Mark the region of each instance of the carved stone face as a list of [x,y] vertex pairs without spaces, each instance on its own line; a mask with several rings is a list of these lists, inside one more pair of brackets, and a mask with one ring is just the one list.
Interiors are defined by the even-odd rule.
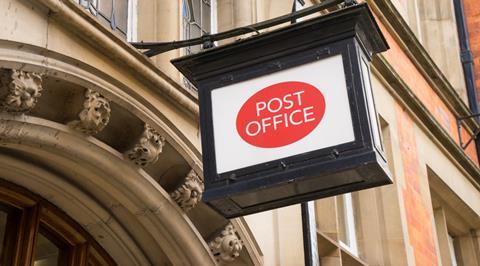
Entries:
[[187,176],[183,184],[172,193],[171,196],[183,210],[187,211],[191,209],[200,202],[203,194],[204,188],[204,184],[200,177],[192,170]]
[[94,119],[92,119],[97,125],[102,124],[107,124],[109,120],[109,116],[107,115],[106,115],[109,111],[110,110],[109,105],[106,101],[96,99],[93,104],[93,106],[89,111]]
[[137,144],[131,149],[125,153],[126,157],[137,165],[144,166],[155,163],[158,159],[159,154],[161,153],[165,144],[165,138],[163,137],[152,128],[146,124],[144,131]]
[[85,93],[85,100],[83,105],[83,109],[79,115],[80,120],[76,120],[69,122],[69,126],[85,134],[95,134],[99,132],[105,128],[109,121],[111,111],[109,101],[97,92],[88,89]]
[[149,128],[146,128],[146,137],[142,139],[142,142],[148,142],[149,145],[151,145],[152,149],[156,150],[159,153],[161,153],[164,145],[165,141],[164,137],[160,136],[160,134],[159,134],[149,126],[146,126]]
[[225,228],[218,237],[217,237],[208,244],[214,256],[218,262],[230,262],[240,255],[243,247],[243,242],[239,238],[235,231],[233,225],[229,224]]
[[186,192],[184,197],[185,205],[193,207],[195,205],[200,201],[203,193],[203,183],[199,182],[198,180],[190,179],[183,185],[185,188]]
[[88,95],[85,103],[85,107],[84,111],[80,115],[81,119],[88,122],[93,124],[91,128],[95,127],[104,126],[108,124],[110,115],[110,107],[109,102],[105,98],[101,97],[92,94]]
[[2,78],[2,85],[3,89],[8,88],[8,93],[5,97],[3,103],[3,107],[6,111],[15,112],[23,112],[28,111],[34,107],[38,99],[41,95],[42,87],[42,79],[39,74],[31,73],[15,70],[9,70],[6,72],[10,74],[8,74]]
[[[242,249],[242,244],[239,240],[235,235],[227,235],[222,242],[222,250],[226,253],[233,259],[238,256]],[[227,259],[225,258],[225,260],[229,260]]]

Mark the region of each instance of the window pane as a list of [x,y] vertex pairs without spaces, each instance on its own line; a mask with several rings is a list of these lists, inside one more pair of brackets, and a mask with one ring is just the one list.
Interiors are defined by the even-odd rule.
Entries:
[[185,12],[187,12],[184,17],[190,22],[194,22],[195,20],[194,14],[193,1],[197,1],[195,0],[184,0]]
[[193,21],[194,21],[200,24],[201,16],[201,11],[200,2],[202,0],[191,0],[193,5],[193,14],[194,16]]
[[101,14],[108,20],[110,21],[111,18],[113,5],[112,4],[112,0],[98,0],[98,9]]
[[108,28],[112,27],[111,26],[111,22],[103,17],[103,15],[99,15],[98,17],[97,15],[97,18],[101,24]]
[[202,29],[206,32],[211,32],[211,5],[210,7],[209,1],[203,0],[202,1]]
[[183,0],[182,3],[182,16],[185,20],[190,21],[190,16],[191,18],[189,5],[188,3],[188,0]]
[[128,10],[128,0],[116,0],[115,3],[115,7],[116,11],[115,15],[117,27],[123,32],[126,33],[127,31]]
[[[190,24],[190,38],[196,38],[201,36],[202,34],[202,32],[199,25],[195,24]],[[191,46],[189,50],[190,50],[189,53],[195,53],[200,51],[202,46],[200,45],[194,45],[196,46]]]
[[3,255],[4,246],[3,248],[5,235],[6,230],[7,220],[7,213],[2,211],[0,211],[0,249],[1,253],[0,257],[0,261],[3,261]]
[[195,53],[199,52],[202,48],[202,46],[200,45],[194,45],[196,46],[191,46],[190,51],[190,53]]
[[190,29],[190,38],[194,38],[202,36],[201,31],[199,26],[195,24],[191,24]]
[[189,21],[183,20],[183,38],[185,39],[189,39],[190,37],[190,26],[188,22]]
[[346,213],[344,197],[342,196],[338,196],[337,198],[337,202],[338,222],[338,230],[339,228],[338,235],[338,239],[342,242],[348,245],[349,240],[348,242],[349,236],[348,238],[347,221],[347,217]]
[[59,259],[60,249],[42,233],[39,233],[35,249],[35,255],[34,266],[57,266]]

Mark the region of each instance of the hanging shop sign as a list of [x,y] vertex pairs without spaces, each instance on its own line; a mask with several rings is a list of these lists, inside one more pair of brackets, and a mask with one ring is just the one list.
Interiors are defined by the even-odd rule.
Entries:
[[383,150],[370,80],[369,65],[372,55],[389,49],[366,3],[342,9],[332,13],[200,53],[176,59],[171,61],[198,90],[199,96],[205,191],[203,200],[226,217],[230,218],[315,199],[392,183]]

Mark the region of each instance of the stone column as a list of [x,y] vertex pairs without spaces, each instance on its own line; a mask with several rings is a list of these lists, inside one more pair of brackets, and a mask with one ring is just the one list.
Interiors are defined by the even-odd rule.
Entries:
[[287,14],[291,12],[292,8],[293,1],[287,0],[256,0],[257,15],[258,21],[261,21],[273,18],[279,16]]
[[[181,22],[182,18],[181,7],[182,0],[151,0],[147,1],[138,1],[138,41],[150,41],[167,42],[181,39]],[[152,57],[157,66],[166,74],[170,77],[178,81],[180,77],[179,73],[170,62],[170,60],[179,56],[180,56],[180,49],[179,49],[168,52]]]
[[[225,31],[233,28],[245,26],[255,23],[254,10],[254,0],[244,0],[240,1],[236,0],[217,0],[217,10],[218,32]],[[233,38],[220,42],[220,44],[224,44],[242,38],[240,37]]]

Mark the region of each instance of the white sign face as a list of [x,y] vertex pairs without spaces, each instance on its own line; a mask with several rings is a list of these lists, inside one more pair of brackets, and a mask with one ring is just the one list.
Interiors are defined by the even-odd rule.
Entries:
[[307,64],[216,89],[211,92],[214,140],[217,172],[222,173],[303,153],[354,141],[354,134],[343,65],[342,56],[338,55]]

